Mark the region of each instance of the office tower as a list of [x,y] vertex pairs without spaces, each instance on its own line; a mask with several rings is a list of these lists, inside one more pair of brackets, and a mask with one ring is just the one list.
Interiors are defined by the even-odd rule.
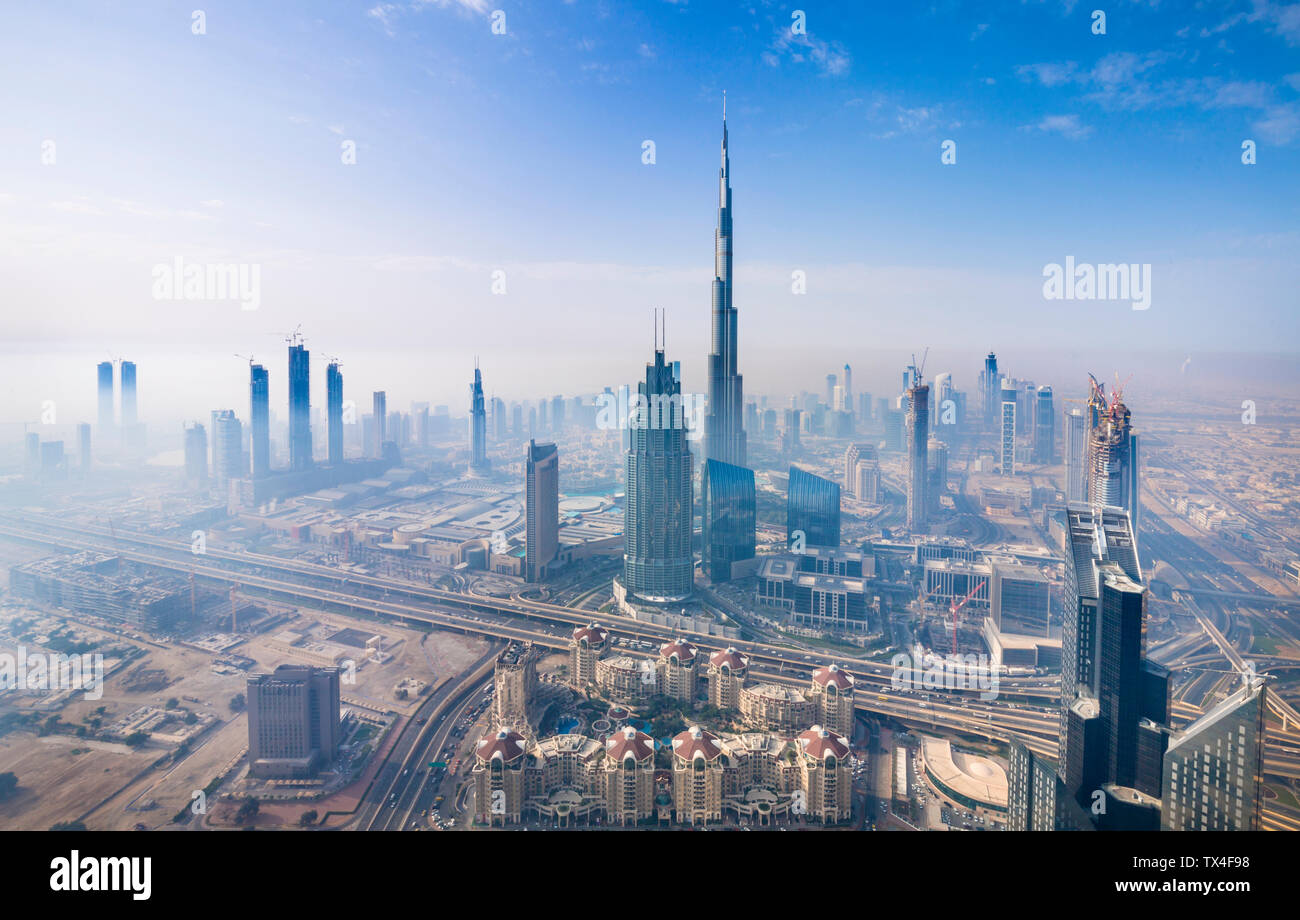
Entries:
[[826,390],[825,405],[832,408],[836,406],[835,399],[835,390],[837,386],[837,378],[835,374],[828,374],[826,377]]
[[1051,587],[1049,581],[1038,568],[1013,562],[995,561],[990,564],[990,584],[989,593],[990,615],[999,633],[1045,637],[1049,635],[1049,624]]
[[1141,683],[1145,636],[1146,591],[1142,584],[1120,570],[1107,566],[1099,571],[1100,580],[1099,615],[1097,635],[1097,697],[1101,717],[1106,727],[1106,760],[1108,781],[1125,787],[1137,787],[1138,722],[1142,717]]
[[772,408],[763,409],[762,418],[762,436],[765,441],[772,441],[776,436],[776,410]]
[[[530,436],[534,436],[541,431],[538,418],[538,411],[536,407],[530,407],[528,414],[528,432]],[[625,430],[625,440],[624,449],[627,449],[629,442]]]
[[908,529],[914,533],[925,532],[930,504],[928,492],[929,469],[928,458],[929,386],[920,382],[920,374],[915,374],[914,378],[916,382],[908,392],[908,405],[906,421],[908,465],[907,477],[906,520]]
[[406,446],[407,421],[400,411],[395,410],[388,413],[384,427],[384,436],[380,447],[391,442],[394,446],[401,447]]
[[222,410],[216,414],[214,437],[216,448],[216,462],[214,473],[217,480],[223,484],[232,480],[242,478],[244,473],[242,458],[242,426],[232,410]]
[[270,473],[269,388],[269,373],[262,365],[250,364],[250,436],[252,479],[264,479]]
[[326,408],[327,450],[328,462],[330,466],[338,466],[342,464],[344,455],[343,402],[343,379],[340,366],[336,361],[332,361],[327,365],[326,374],[327,404]]
[[844,412],[852,413],[854,409],[852,383],[852,369],[850,365],[846,363],[843,370],[843,380],[844,404],[842,408]]
[[1162,824],[1164,830],[1197,831],[1258,831],[1262,807],[1261,799],[1265,730],[1266,690],[1264,679],[1244,673],[1242,686],[1183,731],[1169,746],[1163,758],[1163,784]]
[[470,418],[469,423],[470,445],[470,458],[469,471],[471,475],[478,476],[487,475],[490,471],[490,465],[486,453],[486,408],[481,373],[476,361],[473,380],[470,387]]
[[754,558],[756,541],[756,504],[755,479],[753,470],[709,458],[705,465],[702,480],[703,522],[702,565],[705,573],[714,583],[731,580],[733,563]]
[[1067,795],[1086,808],[1101,792],[1124,799],[1130,789],[1139,803],[1160,795],[1160,760],[1168,735],[1168,670],[1145,660],[1145,625],[1146,591],[1127,512],[1120,508],[1095,509],[1084,503],[1070,503],[1060,512],[1067,537],[1063,614],[1060,748],[1062,755],[1057,769]]
[[63,444],[62,440],[39,442],[39,471],[41,479],[48,480],[64,478],[66,474],[65,457]]
[[91,433],[91,427],[89,423],[80,423],[77,427],[79,462],[82,474],[89,474],[92,464]]
[[105,436],[114,425],[115,421],[114,396],[114,379],[112,362],[106,361],[98,364],[97,371],[98,421],[101,437]]
[[798,450],[801,446],[802,411],[796,408],[784,410],[784,426],[783,430],[787,443],[788,450]]
[[737,312],[733,304],[732,192],[729,181],[728,140],[724,102],[718,211],[715,233],[715,276],[712,283],[712,347],[707,359],[708,387],[705,426],[704,457],[743,467],[747,461],[746,435],[742,421],[743,399],[743,379],[738,370]]
[[246,689],[249,737],[248,752],[249,774],[261,778],[294,779],[311,777],[334,761],[342,739],[340,716],[340,669],[285,664],[278,666],[272,674],[250,676]]
[[945,494],[948,477],[948,448],[945,443],[932,438],[928,443],[929,463],[929,481],[927,499],[930,511],[937,511],[940,506],[940,497]]
[[522,406],[518,402],[511,405],[511,436],[517,439],[522,439],[523,435],[523,419]]
[[796,532],[804,533],[804,546],[829,547],[838,548],[840,544],[841,523],[840,518],[840,485],[792,466],[789,472],[787,503],[787,544],[796,542]]
[[986,428],[992,429],[998,422],[1001,405],[1001,379],[998,374],[998,368],[997,359],[994,353],[989,353],[986,357],[981,375],[983,410]]
[[636,407],[628,422],[633,429],[633,444],[626,457],[625,561],[624,575],[626,591],[653,603],[675,601],[688,597],[693,589],[692,519],[693,515],[692,459],[680,399],[680,388],[664,358],[664,352],[656,347],[653,364],[647,364],[645,382],[639,383]]
[[858,405],[857,412],[859,420],[864,424],[873,419],[872,410],[872,397],[870,393],[860,393],[857,398]]
[[373,440],[369,447],[371,456],[375,458],[383,458],[383,444],[388,438],[388,416],[386,406],[386,391],[374,391],[372,395],[373,416],[375,420],[374,425]]
[[1087,441],[1084,415],[1079,409],[1072,409],[1066,414],[1065,437],[1065,494],[1067,502],[1085,501],[1087,493],[1086,447]]
[[303,344],[291,344],[288,352],[290,469],[294,471],[308,470],[312,465],[312,443],[310,421],[310,392],[309,388],[310,374],[310,354]]
[[558,555],[558,452],[555,444],[538,444],[530,439],[525,458],[525,502],[526,524],[525,577],[528,582],[539,582],[547,576],[547,569]]
[[184,425],[184,466],[187,480],[200,486],[206,485],[208,476],[207,451],[207,436],[204,427],[197,423]]
[[564,401],[562,395],[555,395],[551,401],[551,423],[554,431],[559,432],[563,430],[566,422],[566,415]]
[[1047,758],[1036,754],[1018,740],[1012,739],[1010,747],[1008,778],[1008,818],[1007,829],[1011,831],[1052,831],[1057,829],[1057,794],[1059,783],[1054,764]]
[[1011,476],[1015,474],[1016,425],[1016,392],[1010,380],[1003,380],[1000,392],[1002,401],[1001,406],[1000,465],[1001,476]]
[[40,470],[40,439],[38,434],[34,432],[24,434],[24,474],[30,477],[38,477]]
[[760,430],[760,417],[758,404],[752,401],[747,403],[745,407],[744,426],[746,432],[752,431],[756,432]]
[[1095,507],[1113,506],[1125,508],[1129,513],[1135,536],[1140,524],[1138,434],[1132,430],[1130,412],[1116,392],[1107,403],[1102,387],[1093,379],[1093,393],[1089,405],[1092,426],[1089,432],[1087,451],[1088,477],[1088,501]]
[[135,362],[123,361],[120,366],[121,390],[121,424],[124,430],[128,430],[134,427],[138,420],[137,379]]
[[622,450],[624,454],[632,448],[632,428],[628,423],[627,414],[631,398],[631,387],[626,384],[621,384],[618,388],[619,422],[621,434]]
[[857,496],[857,469],[859,460],[868,456],[874,457],[876,453],[874,447],[868,444],[855,442],[849,445],[845,453],[842,487],[845,492],[852,493],[861,500],[861,496]]
[[1034,459],[1036,463],[1047,465],[1054,461],[1055,453],[1055,416],[1052,387],[1044,386],[1037,389],[1034,418]]
[[861,455],[855,464],[853,492],[858,500],[875,504],[880,504],[880,469],[878,456],[875,448],[868,447],[866,452]]

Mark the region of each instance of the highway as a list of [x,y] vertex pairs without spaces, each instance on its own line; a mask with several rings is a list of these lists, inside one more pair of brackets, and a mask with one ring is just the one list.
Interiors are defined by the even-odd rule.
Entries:
[[[233,584],[301,602],[489,636],[529,641],[548,648],[568,648],[568,627],[588,621],[590,615],[565,608],[510,599],[484,598],[416,586],[396,585],[368,577],[270,556],[225,552],[209,546],[206,555],[192,555],[188,544],[135,533],[98,533],[42,520],[16,524],[0,516],[0,536],[49,545],[114,553],[127,560],[225,584]],[[926,700],[921,693],[902,694],[885,691],[893,671],[888,665],[848,660],[840,663],[860,678],[856,707],[865,712],[1002,741],[1015,737],[1042,753],[1054,757],[1057,722],[1056,712],[1035,712],[996,701],[986,703],[976,697],[953,703]],[[783,654],[771,647],[737,641],[726,642],[750,654],[752,678],[806,687],[808,672],[825,661],[810,655]],[[602,624],[623,634],[658,643],[680,633],[627,617],[601,616]],[[434,609],[431,604],[457,605],[511,619],[557,620],[566,627],[559,632]],[[322,578],[346,590],[323,588],[247,571],[252,568],[300,578]],[[384,595],[423,599],[427,606],[415,606],[356,593],[366,587],[379,589]],[[723,641],[715,637],[691,636],[705,648],[719,648]],[[217,566],[219,562],[242,563],[245,571],[233,572]],[[124,544],[149,548],[129,549]]]

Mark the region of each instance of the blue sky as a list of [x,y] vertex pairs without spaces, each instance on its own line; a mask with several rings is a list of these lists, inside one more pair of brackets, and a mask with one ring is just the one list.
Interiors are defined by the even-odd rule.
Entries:
[[[742,372],[771,391],[817,387],[776,377],[781,347],[826,348],[828,367],[854,360],[852,349],[1107,347],[1118,335],[1139,349],[1295,350],[1300,335],[1300,4],[1271,2],[825,4],[546,2],[190,3],[7,4],[0,23],[0,261],[10,291],[0,337],[24,349],[280,351],[275,336],[301,323],[315,350],[390,355],[365,366],[366,377],[404,362],[423,367],[432,387],[463,389],[465,356],[478,352],[504,391],[522,396],[539,370],[573,390],[634,376],[647,351],[650,308],[662,307],[688,373],[702,365],[707,339],[721,92],[727,89],[735,197],[737,306],[741,317]],[[150,267],[175,258],[261,264],[262,306],[252,313],[227,303],[159,303],[150,294]],[[1082,262],[1152,263],[1153,306],[1044,301],[1041,269],[1068,256]],[[807,272],[808,294],[790,293],[791,271]],[[1241,164],[1242,140],[1256,141],[1258,164]],[[940,164],[942,141],[956,141],[957,164]],[[507,294],[491,294],[491,271],[505,271]],[[191,10],[202,5],[207,33],[193,35]],[[804,10],[807,34],[791,33],[792,9]],[[1106,11],[1106,35],[1092,34],[1094,7]],[[341,164],[343,142],[356,142],[356,165]],[[42,142],[55,141],[56,163],[41,163]],[[493,10],[505,12],[505,34],[492,34]],[[655,142],[656,163],[642,164],[643,141]]]

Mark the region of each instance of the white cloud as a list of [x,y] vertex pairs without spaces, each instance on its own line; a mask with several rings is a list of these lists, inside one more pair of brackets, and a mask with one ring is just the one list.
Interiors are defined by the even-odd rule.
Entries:
[[1092,132],[1092,128],[1081,123],[1078,116],[1074,114],[1066,115],[1050,115],[1045,117],[1035,126],[1038,130],[1048,133],[1057,133],[1069,139],[1074,140],[1085,138]]

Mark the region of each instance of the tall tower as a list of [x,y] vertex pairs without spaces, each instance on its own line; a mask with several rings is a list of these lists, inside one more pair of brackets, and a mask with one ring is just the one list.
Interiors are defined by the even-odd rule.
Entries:
[[998,374],[998,368],[997,359],[995,353],[989,353],[986,357],[981,378],[983,386],[983,407],[985,424],[987,428],[992,428],[998,423],[1001,409],[1001,379]]
[[525,577],[528,582],[538,582],[546,578],[546,569],[554,560],[558,552],[558,452],[555,444],[538,444],[531,439],[525,457],[525,508],[526,524]]
[[469,428],[471,453],[469,470],[472,475],[486,475],[491,468],[486,456],[486,411],[481,372],[476,363],[473,380],[470,389],[470,417]]
[[632,431],[632,447],[626,455],[625,552],[624,582],[628,592],[650,602],[671,602],[686,599],[693,591],[693,561],[692,538],[693,499],[692,460],[678,384],[661,348],[655,348],[653,364],[647,364],[645,381],[638,384],[638,397],[628,421]]
[[98,364],[97,371],[98,424],[101,429],[99,433],[101,437],[105,437],[114,425],[115,420],[114,397],[114,379],[112,362],[105,361]]
[[270,468],[269,415],[269,373],[262,365],[250,364],[250,410],[252,479],[260,479],[269,475]]
[[1121,393],[1114,393],[1108,403],[1101,385],[1093,378],[1089,405],[1090,426],[1087,447],[1087,476],[1088,500],[1094,507],[1117,506],[1128,510],[1135,540],[1138,533],[1139,513],[1138,434],[1132,430],[1130,410],[1123,403]]
[[729,180],[728,136],[725,119],[725,100],[724,96],[718,214],[715,235],[715,277],[712,283],[712,348],[708,358],[709,386],[705,433],[705,457],[738,466],[746,466],[746,434],[743,427],[743,379],[737,369],[737,313],[733,305],[732,195]]
[[387,438],[386,429],[387,412],[386,407],[386,391],[374,391],[372,395],[372,404],[374,419],[374,443],[370,445],[372,452],[371,456],[378,458],[383,458],[383,445]]
[[853,407],[852,372],[851,366],[845,363],[843,373],[843,411],[853,414]]
[[309,366],[310,353],[301,342],[300,336],[293,334],[288,353],[289,381],[289,421],[290,469],[294,471],[308,470],[312,464],[312,445],[310,425]]
[[343,461],[343,379],[338,361],[333,361],[327,366],[326,375],[327,401],[327,435],[328,461],[331,466],[340,466]]
[[925,530],[929,507],[928,488],[929,475],[928,468],[929,386],[922,383],[919,372],[914,372],[914,384],[908,391],[908,404],[906,420],[908,468],[906,507],[907,526],[914,534]]
[[1066,491],[1066,501],[1084,501],[1086,496],[1086,469],[1085,465],[1086,447],[1085,417],[1079,409],[1072,409],[1065,415]]
[[1036,399],[1036,406],[1034,416],[1034,459],[1036,463],[1047,465],[1053,462],[1055,455],[1055,418],[1053,392],[1051,385],[1038,388]]
[[1000,461],[1001,475],[1010,476],[1015,475],[1015,455],[1017,422],[1016,413],[1016,391],[1010,380],[1005,380],[1000,383],[1001,407]]
[[123,361],[120,366],[121,388],[121,423],[124,429],[129,429],[137,423],[138,417],[137,384],[137,373],[136,363],[129,361]]

